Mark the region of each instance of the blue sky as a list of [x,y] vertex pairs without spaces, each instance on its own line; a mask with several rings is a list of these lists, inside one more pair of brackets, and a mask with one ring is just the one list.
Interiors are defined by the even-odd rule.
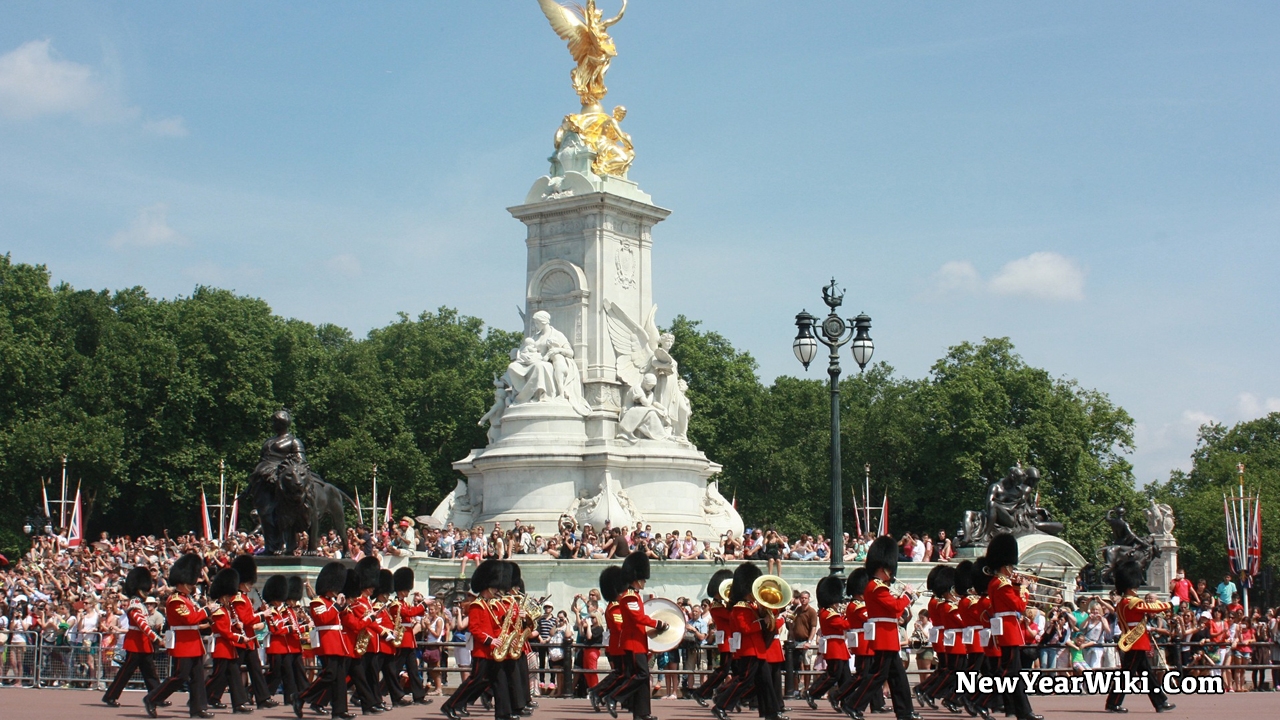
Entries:
[[[846,310],[873,316],[877,358],[916,378],[957,341],[1009,335],[1028,362],[1107,393],[1137,419],[1136,475],[1142,483],[1187,465],[1199,423],[1212,419],[1230,423],[1280,409],[1276,328],[1280,168],[1280,7],[1266,3],[684,3],[636,0],[613,32],[620,54],[608,76],[607,106],[624,103],[638,154],[630,176],[673,214],[654,233],[653,272],[660,322],[683,312],[756,356],[764,379],[801,372],[790,351],[795,312],[820,308],[820,288],[832,274],[848,287]],[[505,213],[543,172],[559,117],[577,108],[568,80],[571,60],[532,0],[491,2],[59,3],[0,3],[0,249],[18,261],[47,264],[56,279],[92,289],[143,285],[158,297],[186,294],[203,282],[266,298],[279,314],[366,330],[443,304],[516,330],[524,280],[523,227]]]

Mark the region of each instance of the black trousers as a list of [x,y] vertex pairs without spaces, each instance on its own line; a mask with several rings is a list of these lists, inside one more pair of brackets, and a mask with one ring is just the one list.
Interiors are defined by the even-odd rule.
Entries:
[[729,653],[722,652],[720,655],[720,662],[718,666],[693,693],[697,696],[705,699],[711,697],[717,688],[729,678],[731,665],[730,657]]
[[936,654],[935,669],[917,685],[917,689],[923,692],[931,698],[937,696],[941,688],[945,687],[948,680],[954,673],[953,655],[943,653]]
[[848,659],[829,659],[824,674],[814,683],[810,685],[808,692],[809,697],[816,700],[828,692],[843,686],[851,680],[851,673]]
[[320,655],[321,670],[314,680],[299,696],[299,702],[317,704],[327,696],[330,700],[333,714],[338,715],[346,713],[348,709],[347,700],[347,670],[348,658],[340,655]]
[[140,672],[149,693],[154,691],[160,684],[155,667],[153,654],[128,652],[124,661],[103,697],[103,701],[117,701],[136,670]]
[[238,707],[247,703],[249,698],[241,676],[240,663],[238,659],[214,659],[212,671],[206,686],[206,696],[214,703],[220,702],[221,696],[224,689],[230,689],[232,707]]
[[188,708],[192,715],[207,711],[207,703],[205,691],[205,674],[202,656],[194,657],[174,658],[175,670],[169,677],[148,695],[150,702],[158,706],[185,683],[188,688]]
[[[296,654],[269,654],[266,681],[269,694],[273,695],[277,687],[283,687],[283,696],[286,703],[291,703],[300,686],[298,682],[300,668],[301,656]],[[295,669],[293,665],[296,661],[300,666]]]
[[775,704],[775,709],[780,715],[783,705],[783,677],[786,661],[768,664],[770,676],[770,686]]
[[760,716],[768,718],[775,717],[781,714],[782,701],[781,696],[781,671],[783,663],[770,663],[761,658],[756,670],[755,692],[757,701],[757,709]]
[[[1148,696],[1154,708],[1159,709],[1168,703],[1168,698],[1162,690],[1155,674],[1151,672],[1151,667],[1146,650],[1131,650],[1121,653],[1121,668],[1135,675],[1148,674],[1149,688]],[[1125,697],[1123,693],[1112,692],[1107,697],[1106,705],[1108,709],[1122,706]]]
[[958,673],[969,669],[969,654],[946,654],[949,671],[948,675],[934,691],[931,697],[943,699],[948,702],[957,703]]
[[[874,657],[873,655],[854,655],[854,668],[848,680],[836,690],[836,702],[847,708],[853,708],[853,700],[856,691],[859,687],[863,678],[869,673]],[[870,705],[874,711],[881,711],[885,706],[884,700],[880,685],[877,685],[870,690]]]
[[755,664],[760,660],[755,657],[740,657],[732,659],[732,676],[716,696],[715,707],[729,712],[740,703],[742,699],[754,692],[755,688],[756,674]]
[[376,662],[378,673],[374,679],[375,691],[380,697],[385,693],[390,699],[393,704],[399,703],[406,693],[400,681],[397,669],[397,654],[380,653]]
[[368,652],[361,659],[370,690],[375,700],[375,705],[382,705],[383,689],[380,681],[385,655],[374,652]]
[[630,708],[634,717],[639,718],[649,716],[651,712],[650,696],[651,692],[647,653],[639,653],[627,652],[622,655],[622,663],[624,679],[613,695],[621,702],[629,702]]
[[506,718],[514,714],[510,702],[510,690],[507,686],[508,675],[500,671],[499,664],[490,659],[473,657],[472,670],[466,679],[444,704],[442,708],[458,709],[463,708],[480,697],[487,689],[493,693],[495,718]]
[[[995,693],[980,694],[974,702],[990,709],[995,708],[997,700],[1003,699],[1004,711],[1013,713],[1018,718],[1025,720],[1031,717],[1033,713],[1025,688],[1022,683],[1018,681],[1015,685],[1013,692],[1004,694],[1002,699]],[[1003,646],[1001,650],[1001,655],[995,669],[995,675],[999,677],[1009,677],[1018,678],[1022,669],[1022,646]]]
[[371,714],[371,707],[380,704],[373,690],[368,672],[369,664],[365,656],[352,659],[349,663],[347,669],[355,695],[359,701],[364,714]]
[[860,712],[868,707],[871,702],[871,695],[879,693],[880,684],[888,683],[895,714],[900,719],[910,717],[913,711],[910,696],[910,686],[898,651],[878,650],[871,657],[870,664],[850,698],[853,708]]
[[415,701],[423,702],[426,693],[415,647],[405,647],[398,650],[390,665],[392,677],[398,678],[401,671],[408,675],[409,691]]
[[502,670],[508,674],[508,685],[511,695],[512,708],[517,711],[530,705],[532,700],[530,688],[530,673],[527,656],[522,655],[514,659],[505,661],[501,664]]
[[267,687],[264,672],[257,649],[240,648],[239,653],[239,662],[248,670],[249,684],[248,688],[252,693],[253,697],[257,704],[261,705],[271,699],[271,694]]

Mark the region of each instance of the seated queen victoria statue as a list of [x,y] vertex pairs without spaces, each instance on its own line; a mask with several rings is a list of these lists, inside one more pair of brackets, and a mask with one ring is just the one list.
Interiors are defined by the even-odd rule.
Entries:
[[573,347],[566,336],[551,325],[549,312],[537,311],[531,318],[531,334],[524,338],[520,347],[513,350],[513,358],[501,380],[506,389],[508,397],[507,406],[562,400],[580,415],[585,416],[591,411],[583,396],[582,384]]

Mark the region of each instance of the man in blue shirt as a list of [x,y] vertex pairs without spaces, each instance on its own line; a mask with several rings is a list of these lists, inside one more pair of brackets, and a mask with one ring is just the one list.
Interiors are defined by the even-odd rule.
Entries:
[[1231,603],[1233,597],[1238,591],[1236,584],[1232,581],[1231,577],[1228,573],[1224,578],[1223,582],[1218,585],[1216,589],[1216,594],[1221,604],[1225,606]]

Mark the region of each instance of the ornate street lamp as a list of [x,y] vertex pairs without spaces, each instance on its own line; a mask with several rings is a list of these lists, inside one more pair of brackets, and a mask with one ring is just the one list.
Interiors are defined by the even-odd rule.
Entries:
[[793,351],[806,370],[817,355],[819,341],[830,350],[828,368],[831,404],[830,481],[831,485],[830,560],[829,571],[831,575],[842,575],[844,570],[843,557],[844,551],[842,517],[842,479],[841,475],[839,378],[841,371],[839,360],[839,349],[851,341],[853,357],[861,372],[870,361],[874,350],[874,344],[869,334],[871,319],[865,313],[847,321],[837,314],[836,309],[842,304],[843,298],[833,278],[829,286],[823,288],[823,298],[830,314],[821,322],[816,335],[814,331],[817,318],[804,311],[796,316],[798,332],[793,344]]

